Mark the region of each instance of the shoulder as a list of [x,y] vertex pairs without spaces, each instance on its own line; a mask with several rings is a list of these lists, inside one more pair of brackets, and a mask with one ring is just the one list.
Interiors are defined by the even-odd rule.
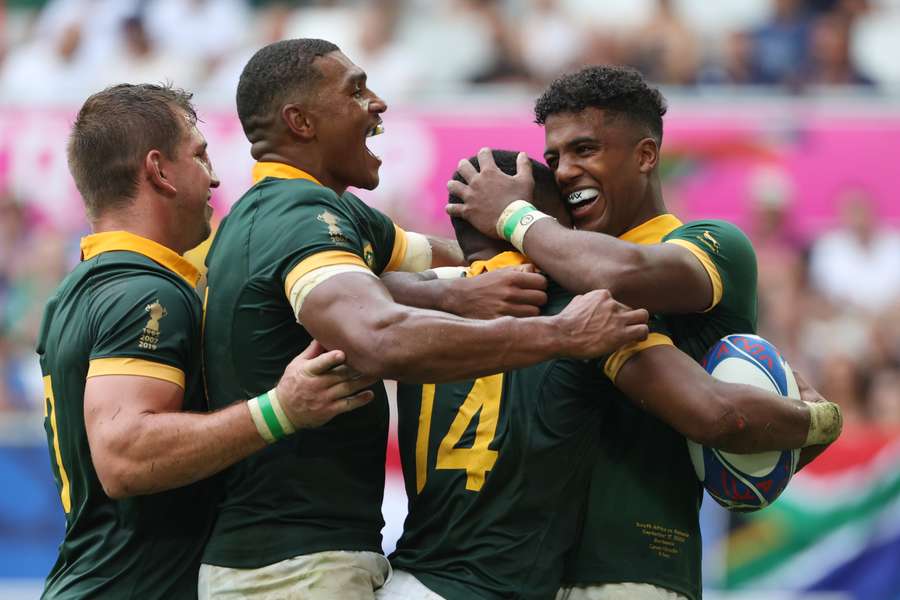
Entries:
[[720,220],[699,220],[686,223],[671,232],[665,237],[664,241],[682,240],[692,243],[709,254],[734,253],[749,253],[755,255],[752,244],[744,232],[735,225],[729,222]]
[[97,267],[106,267],[94,269],[91,279],[91,311],[97,314],[114,316],[134,311],[149,312],[156,304],[163,311],[170,315],[183,314],[188,318],[195,316],[201,305],[200,298],[190,285],[176,274],[172,273],[150,260],[140,257],[136,260],[120,261],[109,264],[98,262]]

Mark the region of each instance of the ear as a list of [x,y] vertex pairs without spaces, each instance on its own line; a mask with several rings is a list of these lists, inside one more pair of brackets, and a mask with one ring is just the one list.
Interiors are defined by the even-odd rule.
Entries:
[[162,154],[159,150],[152,150],[146,155],[144,167],[146,175],[151,184],[155,188],[165,195],[172,196],[177,195],[177,190],[171,180],[167,178],[165,160]]
[[640,171],[643,174],[648,174],[656,168],[659,160],[659,147],[656,141],[652,138],[643,138],[637,144],[635,151]]
[[312,140],[315,136],[315,126],[313,125],[310,113],[298,104],[285,104],[281,110],[281,116],[282,120],[290,132],[302,141],[307,141]]

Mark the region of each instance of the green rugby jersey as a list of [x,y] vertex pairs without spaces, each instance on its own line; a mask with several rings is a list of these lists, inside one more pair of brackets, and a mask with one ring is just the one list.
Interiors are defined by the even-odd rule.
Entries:
[[[221,223],[207,258],[208,278],[204,340],[204,365],[208,394],[215,408],[260,394],[274,387],[288,363],[310,343],[312,337],[296,320],[287,295],[296,280],[317,267],[339,264],[363,265],[378,274],[392,266],[402,254],[403,234],[387,217],[347,192],[340,197],[302,171],[279,163],[258,163],[254,169],[255,182]],[[362,408],[338,416],[320,428],[302,430],[268,447],[226,470],[224,498],[202,562],[232,568],[258,568],[295,556],[328,550],[381,551],[382,504],[389,405],[381,382],[373,387],[377,398]]]
[[184,388],[184,411],[207,411],[201,385],[201,302],[194,288],[199,273],[178,254],[145,238],[121,231],[90,235],[82,240],[83,261],[61,283],[45,309],[38,345],[45,392],[45,424],[52,466],[66,520],[66,533],[45,586],[43,598],[195,599],[200,555],[213,520],[212,482],[202,482],[162,493],[112,500],[105,494],[94,468],[84,424],[84,394],[86,378],[105,375],[140,375],[170,381]]
[[[670,589],[695,600],[701,597],[701,542],[698,512],[703,492],[690,461],[684,437],[653,416],[640,410],[619,393],[620,400],[609,418],[617,435],[604,440],[594,468],[582,538],[567,567],[566,581],[581,585],[627,582],[648,583]],[[713,306],[700,314],[656,316],[653,329],[667,331],[668,337],[652,333],[647,341],[619,351],[606,364],[606,372],[613,380],[621,365],[635,352],[660,343],[672,343],[698,361],[719,338],[734,333],[754,333],[757,325],[757,270],[755,254],[749,240],[733,225],[719,221],[696,221],[682,225],[673,215],[661,215],[624,234],[621,239],[638,243],[676,243],[689,249],[703,262],[714,286]]]
[[[503,374],[444,385],[398,385],[398,435],[409,509],[402,536],[391,558],[393,567],[411,572],[426,586],[449,600],[491,599],[545,599],[554,597],[563,573],[565,553],[576,540],[597,439],[603,436],[604,395],[613,388],[597,361],[559,359]],[[569,301],[572,295],[551,284],[548,312],[559,312]]]

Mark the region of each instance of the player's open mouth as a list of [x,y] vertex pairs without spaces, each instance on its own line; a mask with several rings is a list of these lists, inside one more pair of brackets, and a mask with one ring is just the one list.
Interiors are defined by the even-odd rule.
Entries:
[[599,189],[593,188],[587,188],[574,191],[568,195],[566,201],[567,207],[574,220],[577,220],[591,210],[593,206],[601,197]]
[[[365,138],[367,139],[381,134],[384,132],[384,125],[380,120],[370,128],[366,132]],[[372,152],[370,148],[366,144],[366,150],[369,155],[374,159],[380,163],[381,161],[380,157]]]

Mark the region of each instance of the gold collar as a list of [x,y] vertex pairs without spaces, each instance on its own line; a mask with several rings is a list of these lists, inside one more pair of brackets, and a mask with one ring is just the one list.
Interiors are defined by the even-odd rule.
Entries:
[[470,266],[468,270],[468,276],[475,276],[487,272],[507,267],[515,266],[530,263],[530,261],[523,255],[514,251],[508,251],[499,254],[487,260],[474,261]]
[[678,218],[671,214],[663,214],[653,218],[630,230],[619,236],[620,240],[638,244],[653,244],[660,243],[663,237],[683,224]]
[[194,288],[197,284],[201,273],[186,259],[171,249],[154,241],[126,231],[111,231],[88,235],[81,240],[81,246],[82,260],[87,260],[105,252],[116,251],[131,251],[147,257],[182,277]]
[[311,181],[319,185],[322,185],[314,176],[302,170],[287,164],[274,162],[258,162],[253,166],[252,175],[254,184],[267,177],[282,179],[303,179]]

